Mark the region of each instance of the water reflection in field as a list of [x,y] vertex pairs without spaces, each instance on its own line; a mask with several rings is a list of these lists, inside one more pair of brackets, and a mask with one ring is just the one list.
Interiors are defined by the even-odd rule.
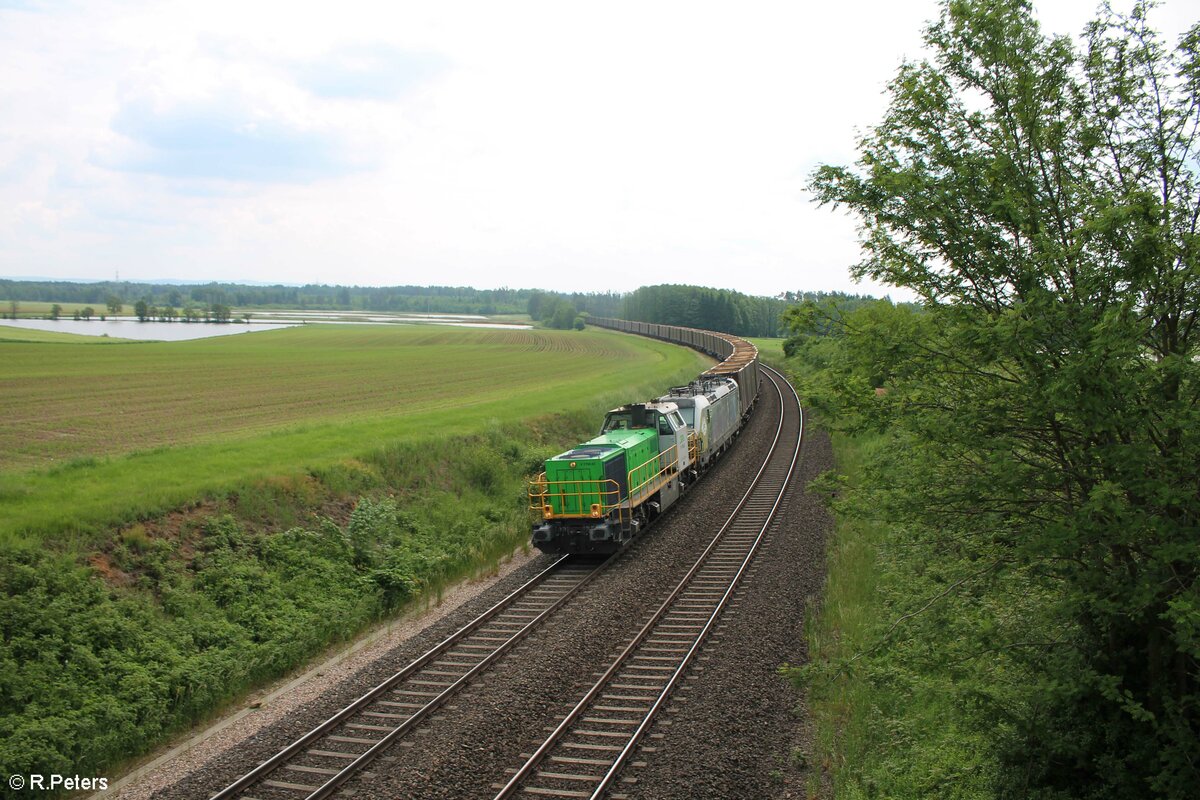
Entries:
[[137,340],[178,341],[285,328],[305,324],[349,324],[353,325],[404,324],[431,324],[478,328],[529,329],[529,324],[487,321],[486,317],[476,315],[412,314],[390,316],[361,314],[354,312],[271,311],[267,312],[250,312],[252,319],[248,322],[239,319],[230,323],[174,322],[140,322],[131,317],[85,320],[59,319],[0,319],[0,326],[55,332]]

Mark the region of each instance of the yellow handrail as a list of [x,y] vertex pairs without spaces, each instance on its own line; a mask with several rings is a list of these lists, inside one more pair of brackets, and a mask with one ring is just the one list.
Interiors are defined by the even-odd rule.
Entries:
[[[541,472],[537,479],[529,482],[528,493],[531,509],[539,511],[545,519],[564,518],[600,518],[606,516],[611,510],[621,505],[620,486],[613,479],[546,481],[546,472]],[[581,513],[565,513],[566,499],[574,497]],[[599,499],[600,503],[589,503],[587,512],[583,512],[585,495]],[[560,510],[556,512],[550,498],[558,498],[560,502]]]
[[[630,488],[629,496],[631,508],[639,503],[646,497],[655,493],[665,484],[676,471],[678,461],[677,446],[674,445],[667,450],[629,471],[627,478]],[[633,474],[648,465],[656,459],[665,459],[669,457],[672,459],[666,466],[662,466],[658,471],[635,486],[633,482]]]

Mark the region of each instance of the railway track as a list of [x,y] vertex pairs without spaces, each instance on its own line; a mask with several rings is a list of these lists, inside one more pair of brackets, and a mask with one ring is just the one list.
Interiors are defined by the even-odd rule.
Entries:
[[[783,409],[769,453],[732,515],[676,589],[598,683],[519,770],[497,797],[517,796],[601,797],[618,775],[725,606],[770,523],[798,456],[801,423],[798,403],[784,402],[785,391],[795,397],[786,381],[770,374],[763,390],[775,392]],[[319,800],[330,796],[497,662],[612,563],[566,555],[382,683],[210,798],[213,800]]]
[[782,411],[770,452],[748,490],[706,550],[646,624],[585,695],[555,727],[543,743],[515,770],[506,785],[497,784],[496,800],[515,797],[601,798],[613,787],[675,687],[679,684],[732,595],[772,524],[798,462],[803,427],[802,412],[794,391],[780,373],[762,368],[779,398]]
[[361,773],[381,752],[409,732],[503,656],[584,587],[605,565],[598,560],[566,555],[382,683],[213,796],[212,800],[318,800],[329,796],[354,775]]

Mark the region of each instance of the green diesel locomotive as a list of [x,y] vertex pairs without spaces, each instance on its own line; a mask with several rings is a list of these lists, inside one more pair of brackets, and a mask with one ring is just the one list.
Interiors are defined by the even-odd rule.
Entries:
[[600,318],[589,323],[687,345],[724,359],[693,382],[650,402],[629,404],[608,412],[598,436],[546,461],[545,470],[529,487],[530,508],[538,515],[532,530],[532,544],[545,553],[615,553],[681,496],[731,443],[746,421],[758,395],[757,347],[741,338],[697,329]]

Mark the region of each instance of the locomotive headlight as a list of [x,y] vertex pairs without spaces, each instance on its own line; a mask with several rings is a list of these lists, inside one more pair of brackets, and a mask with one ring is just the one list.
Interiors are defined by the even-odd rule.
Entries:
[[602,516],[601,506],[598,504],[591,504],[591,517],[598,518]]
[[543,514],[544,518],[548,519],[553,516],[553,509],[551,505],[548,504],[543,506]]

